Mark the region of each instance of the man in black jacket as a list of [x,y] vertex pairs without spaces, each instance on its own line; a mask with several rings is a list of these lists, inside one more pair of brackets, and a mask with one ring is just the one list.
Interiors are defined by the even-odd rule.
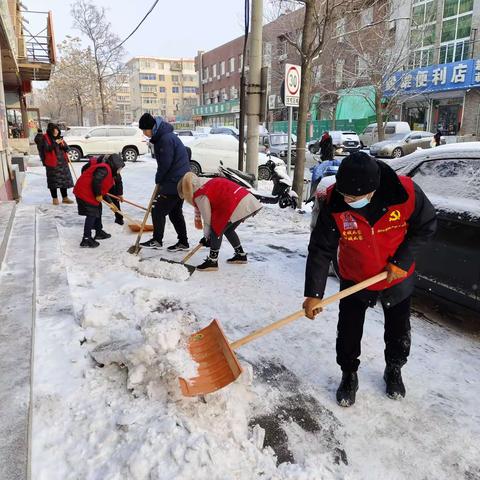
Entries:
[[189,246],[185,221],[183,214],[183,200],[178,196],[177,185],[180,180],[190,169],[190,164],[186,148],[176,134],[173,133],[173,126],[166,122],[160,117],[155,118],[148,113],[144,113],[139,121],[139,127],[150,140],[154,147],[154,153],[157,163],[157,169],[155,181],[160,187],[159,193],[153,205],[152,212],[152,217],[154,229],[153,238],[146,242],[140,243],[143,248],[162,249],[167,214],[175,229],[178,237],[177,243],[166,250],[173,251],[189,250]]
[[421,249],[434,234],[436,229],[436,212],[423,192],[409,177],[399,177],[387,164],[375,160],[365,153],[357,152],[344,159],[337,173],[337,182],[329,190],[310,239],[306,271],[304,308],[307,316],[312,319],[322,310],[317,307],[319,299],[323,298],[330,262],[338,254],[341,290],[386,270],[388,274],[388,279],[340,301],[336,348],[337,352],[337,362],[342,370],[342,380],[337,392],[337,402],[342,406],[353,405],[358,387],[357,373],[366,309],[376,304],[377,299],[381,300],[385,317],[385,355],[386,367],[384,375],[387,395],[392,398],[405,397],[405,389],[401,375],[401,367],[406,363],[410,348],[410,301],[414,286],[415,258]]

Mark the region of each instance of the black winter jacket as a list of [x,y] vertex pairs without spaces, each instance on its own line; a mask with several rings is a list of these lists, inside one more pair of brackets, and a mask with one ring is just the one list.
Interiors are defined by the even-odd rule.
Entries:
[[[336,257],[340,236],[337,226],[332,213],[342,212],[352,209],[344,200],[342,195],[334,190],[329,200],[324,203],[320,211],[316,225],[311,234],[306,269],[305,289],[304,293],[306,297],[314,297],[323,298],[331,260]],[[435,233],[437,224],[435,209],[419,186],[414,183],[415,193],[415,209],[409,220],[407,235],[394,256],[390,261],[404,270],[408,271],[421,249]],[[392,205],[404,203],[407,199],[407,193],[401,183],[393,169],[383,162],[378,161],[381,169],[381,181],[380,185],[368,206],[357,210],[372,226],[383,216],[386,208]],[[374,291],[365,290],[355,295],[373,306],[379,294],[384,305],[393,306],[399,303],[413,293],[414,283],[414,274],[400,283],[379,293]],[[341,289],[351,286],[352,282],[341,280]]]

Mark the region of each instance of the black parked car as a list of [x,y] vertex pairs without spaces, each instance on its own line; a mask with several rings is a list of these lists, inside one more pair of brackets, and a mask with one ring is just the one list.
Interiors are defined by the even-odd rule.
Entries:
[[418,288],[429,294],[480,313],[480,141],[456,144],[444,145],[431,149],[418,151],[401,159],[389,161],[390,165],[400,174],[409,176],[422,188],[436,208],[438,216],[438,230],[436,235],[417,260]]

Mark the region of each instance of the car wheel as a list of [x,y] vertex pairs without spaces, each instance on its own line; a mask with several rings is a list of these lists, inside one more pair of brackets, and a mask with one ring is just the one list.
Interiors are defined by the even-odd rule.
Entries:
[[75,162],[80,161],[83,156],[83,154],[81,150],[79,148],[75,147],[70,147],[68,152],[68,156],[71,162]]
[[259,167],[258,172],[258,180],[270,180],[271,178],[271,174],[270,170],[267,166],[263,166],[263,165]]
[[190,161],[190,167],[192,172],[196,175],[200,175],[202,171],[201,168],[201,166],[195,161]]
[[125,150],[124,148],[123,154],[124,160],[127,161],[136,162],[138,155],[137,151],[133,148],[126,148]]
[[398,147],[393,150],[392,155],[393,158],[399,158],[403,156],[403,150],[399,147]]

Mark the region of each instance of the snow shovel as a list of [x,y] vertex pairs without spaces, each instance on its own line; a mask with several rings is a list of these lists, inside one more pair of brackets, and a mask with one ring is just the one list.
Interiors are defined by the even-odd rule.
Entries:
[[[186,264],[187,261],[201,249],[203,245],[200,243],[195,247],[180,261],[176,261],[169,259],[164,258],[160,258],[160,261],[169,263],[174,264],[178,264],[183,266],[186,267],[190,276],[195,272],[196,268],[196,267],[192,265]],[[139,261],[145,261],[152,257],[148,257],[150,258],[143,258]]]
[[[147,210],[147,208],[133,202],[124,198],[123,197],[123,202],[129,204],[145,211]],[[109,193],[107,195],[112,198],[117,199],[115,200],[121,201],[119,197],[113,194]]]
[[[133,222],[128,224],[128,228],[129,227],[131,231],[136,233],[140,231],[141,227],[141,226],[138,222]],[[133,202],[124,198],[122,202],[129,204],[145,211],[147,210],[147,208]],[[143,231],[146,232],[152,232],[153,230],[153,225],[151,224],[146,224]],[[106,194],[115,199],[120,201],[120,197],[110,193]]]
[[[193,360],[198,364],[198,376],[190,379],[178,378],[183,396],[196,396],[214,392],[228,385],[237,379],[243,370],[234,352],[238,348],[256,339],[303,317],[306,312],[302,309],[285,318],[264,327],[232,343],[229,342],[224,333],[218,320],[213,320],[210,325],[191,336],[189,340],[189,350]],[[323,307],[357,292],[386,279],[388,272],[383,272],[375,276],[351,287],[341,291],[325,299],[319,301],[318,306]]]
[[125,213],[121,210],[120,210],[114,205],[104,200],[102,200],[103,203],[109,207],[112,211],[113,212],[120,215],[125,218],[139,229],[141,228],[141,224],[140,224],[135,220],[130,217]]
[[133,245],[126,251],[132,254],[137,255],[141,249],[140,245],[140,241],[143,233],[154,202],[158,194],[160,186],[156,184],[146,212],[137,237],[135,245]]

